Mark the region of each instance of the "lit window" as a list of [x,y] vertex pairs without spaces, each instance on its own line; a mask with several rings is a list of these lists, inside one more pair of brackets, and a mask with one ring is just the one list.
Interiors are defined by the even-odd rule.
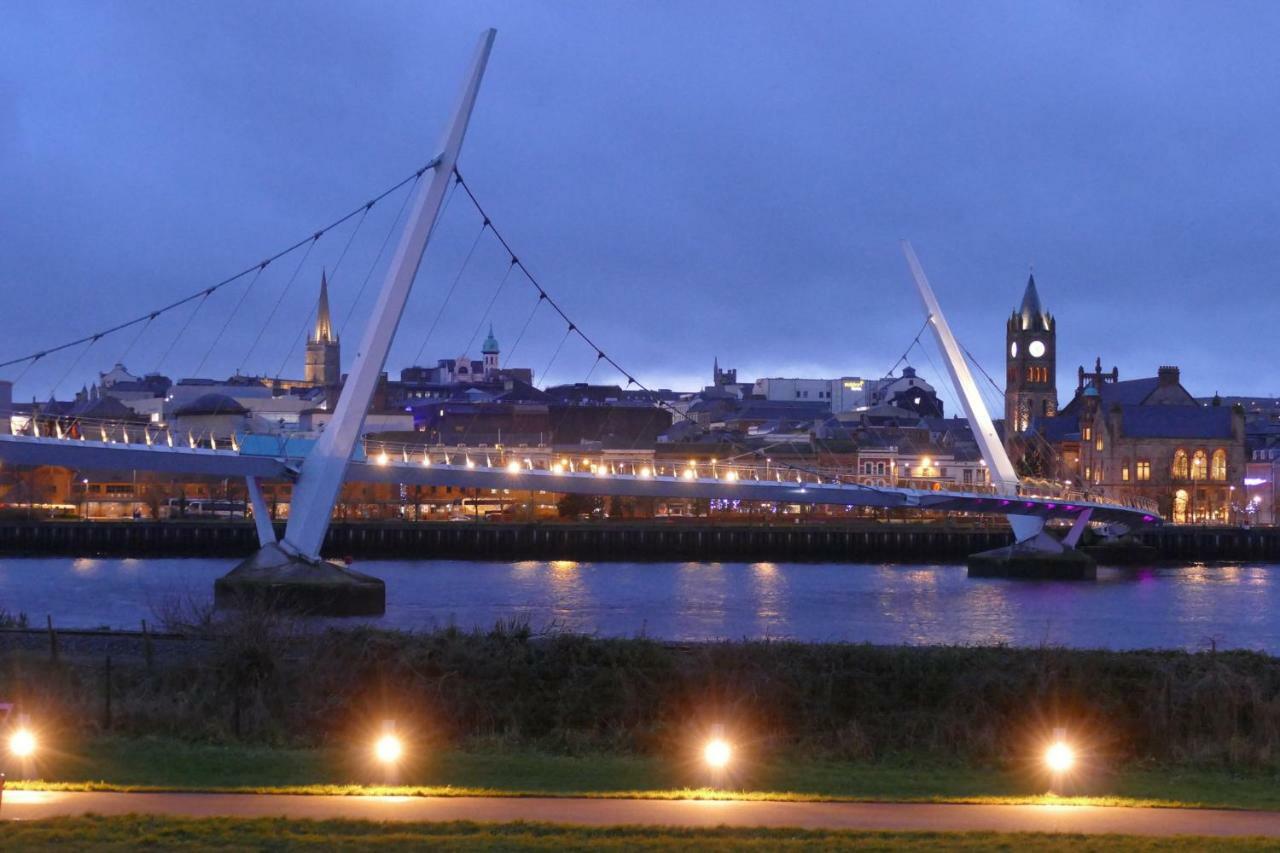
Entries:
[[1082,436],[1083,440],[1088,441],[1092,440],[1092,427],[1087,425],[1082,428]]
[[1218,481],[1225,481],[1227,478],[1227,461],[1225,449],[1218,449],[1214,451],[1212,458],[1211,479]]
[[1121,480],[1127,483],[1130,479],[1130,468],[1126,465],[1121,468]]
[[1095,440],[1095,451],[1102,451],[1104,448],[1103,438],[1100,433]]
[[1092,471],[1091,466],[1086,465],[1084,468],[1084,477],[1087,481],[1092,478]]
[[1182,449],[1177,449],[1174,455],[1171,470],[1172,477],[1176,479],[1186,479],[1189,475],[1189,461],[1186,451]]
[[1207,456],[1204,450],[1196,450],[1192,458],[1191,465],[1191,478],[1194,480],[1201,480],[1206,478],[1208,472],[1207,467]]

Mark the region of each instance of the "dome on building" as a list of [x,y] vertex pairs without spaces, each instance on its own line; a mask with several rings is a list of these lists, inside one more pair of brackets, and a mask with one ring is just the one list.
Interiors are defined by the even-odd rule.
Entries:
[[494,335],[493,328],[491,324],[488,335],[484,341],[482,347],[482,354],[495,354],[499,352],[499,345]]
[[234,399],[226,395],[217,393],[208,393],[197,398],[191,402],[184,405],[174,412],[174,417],[214,416],[223,415],[245,415],[250,411]]

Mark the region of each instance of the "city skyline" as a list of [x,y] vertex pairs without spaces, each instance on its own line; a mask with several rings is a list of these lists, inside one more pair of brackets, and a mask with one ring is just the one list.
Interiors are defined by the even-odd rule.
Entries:
[[[1271,168],[1257,120],[1266,67],[1224,55],[1249,39],[1242,14],[1198,21],[1193,10],[1158,27],[1095,6],[1069,11],[996,7],[976,9],[915,8],[935,25],[913,35],[897,15],[874,7],[825,34],[817,6],[780,25],[757,10],[719,22],[731,36],[698,50],[714,15],[687,13],[684,27],[656,27],[631,10],[495,14],[506,52],[494,63],[462,168],[528,261],[589,332],[648,385],[691,390],[704,384],[713,357],[749,376],[881,376],[918,330],[920,313],[895,241],[911,236],[964,343],[995,376],[1003,360],[1002,321],[1018,300],[1032,260],[1046,305],[1061,320],[1059,395],[1070,396],[1074,368],[1100,358],[1132,377],[1175,363],[1195,394],[1271,394],[1267,380],[1236,368],[1274,355],[1270,341],[1239,332],[1240,318],[1214,307],[1239,305],[1268,285],[1266,257],[1247,248],[1263,239],[1270,202],[1257,191]],[[2,177],[25,200],[0,252],[7,315],[5,358],[62,340],[73,305],[75,332],[87,332],[202,287],[327,221],[421,165],[439,130],[437,124],[483,9],[393,7],[373,18],[338,7],[309,7],[305,20],[275,8],[240,17],[231,9],[107,14],[88,6],[19,10],[28,41],[6,45]],[[475,225],[454,209],[423,269],[390,369],[410,364]],[[425,349],[421,362],[459,355],[475,321],[463,302]],[[367,232],[334,286],[335,315],[345,313],[378,241]],[[302,349],[287,357],[292,325],[253,356],[247,372],[298,371]],[[483,300],[504,257],[486,242],[462,291]],[[252,333],[234,329],[203,374],[230,374],[251,344]],[[535,325],[520,361],[540,373],[559,336]],[[528,306],[514,301],[494,307],[498,338],[514,339]],[[140,339],[130,369],[145,373],[169,344],[168,333]],[[1190,41],[1220,61],[1212,69],[1157,61]],[[551,381],[581,381],[592,364],[586,352],[566,352]],[[66,362],[33,368],[19,396],[56,382]],[[761,61],[729,78],[727,44],[754,51]],[[103,348],[80,365],[86,378],[109,366],[120,349]],[[295,287],[281,316],[304,316],[314,293]],[[309,285],[341,245],[309,259],[298,280]],[[559,56],[537,48],[547,37],[547,16],[562,30]],[[1193,149],[1176,131],[1212,120]],[[155,364],[176,378],[192,373],[192,364]],[[66,74],[72,53],[97,75]],[[651,316],[608,309],[631,300]],[[945,388],[935,368],[917,357],[916,366]],[[110,61],[124,51],[134,59],[127,70]],[[37,310],[46,295],[64,310]],[[945,116],[945,139],[929,132]]]

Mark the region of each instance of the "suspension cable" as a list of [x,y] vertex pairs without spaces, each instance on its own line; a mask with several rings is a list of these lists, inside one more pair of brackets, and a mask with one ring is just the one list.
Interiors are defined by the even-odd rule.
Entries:
[[[299,343],[312,323],[319,310],[319,295],[317,295],[310,311],[304,318],[302,325],[287,349],[283,358],[273,377],[278,380],[295,352]],[[367,207],[361,215],[343,247],[332,269],[331,277],[335,278],[351,246],[364,223],[371,208]],[[323,269],[321,275],[326,275]]]
[[237,280],[315,240],[411,181],[415,181],[428,170],[436,167],[439,161],[438,156],[412,174],[366,203],[304,238],[270,256],[266,260],[248,267],[216,283],[162,307],[121,323],[39,351],[0,362],[2,368],[25,362],[34,362],[53,353],[67,349],[97,338],[102,338],[124,329],[157,317],[198,299],[202,301],[215,292]]
[[429,340],[437,327],[446,309],[457,286],[464,274],[484,233],[492,227],[486,216],[454,278],[424,338],[414,359],[414,363],[418,364]]
[[[657,393],[637,379],[577,326],[562,307],[547,291],[514,251],[510,244],[497,228],[460,172],[455,167],[457,181],[510,257],[513,266],[518,267],[530,283],[539,291],[540,301],[546,301],[567,325],[567,330],[546,368],[548,372],[565,341],[572,334],[576,334],[587,344],[598,353],[599,359],[606,362],[627,379],[627,387],[634,386],[650,395],[656,406],[666,409],[681,419],[695,423],[694,419],[659,397]],[[791,463],[783,463],[790,469],[809,474],[821,479],[822,473]],[[886,491],[869,485],[854,482],[848,485],[877,492]],[[735,442],[730,442],[736,446],[742,447]]]
[[235,305],[211,343],[206,349],[200,360],[191,375],[195,378],[199,376],[208,358],[216,348],[245,301],[248,295],[253,289],[266,267],[265,263],[258,267],[248,285],[242,292]]
[[546,298],[545,294],[541,294],[537,299],[526,320],[506,357],[509,361],[521,342],[535,315]]
[[289,291],[295,282],[319,239],[321,235],[316,235],[303,253],[289,278],[285,283],[271,310],[261,325],[257,334],[241,361],[236,373],[242,373],[249,360],[272,321]]
[[196,316],[207,301],[209,296],[213,291],[208,289],[202,295],[199,301],[168,346],[159,360],[159,364],[162,365],[167,361],[168,357],[181,339],[185,336],[187,330]]
[[350,305],[339,327],[338,335],[341,339],[347,323],[359,302],[391,239],[394,235],[398,225],[408,205],[414,194],[413,190],[421,176],[420,172],[413,177],[413,183],[406,194],[396,215],[391,222],[386,235]]
[[467,344],[463,351],[464,354],[469,353],[476,339],[482,330],[485,322],[492,310],[515,266],[514,260],[508,266],[499,282],[498,286],[488,303]]

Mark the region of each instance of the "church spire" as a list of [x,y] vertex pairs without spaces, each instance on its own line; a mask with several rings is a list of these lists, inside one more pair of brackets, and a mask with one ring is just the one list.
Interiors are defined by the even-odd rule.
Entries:
[[331,321],[327,287],[327,274],[322,270],[322,276],[313,341],[317,343],[336,343],[336,337],[333,333]]
[[1029,276],[1026,288],[1019,311],[1023,330],[1040,329],[1047,329],[1047,323],[1036,286],[1033,271]]

